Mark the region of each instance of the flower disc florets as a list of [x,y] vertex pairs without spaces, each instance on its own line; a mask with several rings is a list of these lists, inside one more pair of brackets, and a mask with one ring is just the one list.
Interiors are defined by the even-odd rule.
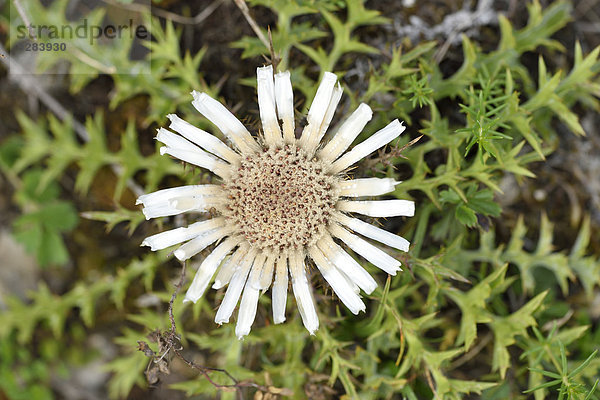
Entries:
[[261,152],[244,157],[239,166],[224,182],[223,187],[227,195],[228,203],[221,212],[237,229],[251,245],[261,250],[282,251],[292,248],[300,248],[314,245],[323,236],[338,199],[338,192],[335,187],[338,179],[325,173],[325,168],[316,157],[309,157],[305,151],[294,145],[286,145],[282,147],[272,147]]

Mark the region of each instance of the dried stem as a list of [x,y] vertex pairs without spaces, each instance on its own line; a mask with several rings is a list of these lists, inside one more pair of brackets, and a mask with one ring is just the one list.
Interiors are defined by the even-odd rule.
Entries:
[[27,27],[29,31],[30,37],[34,39],[35,40],[37,40],[37,37],[30,21],[22,5],[19,0],[13,0],[14,5],[18,13]]
[[214,13],[217,8],[225,2],[225,0],[215,0],[194,17],[187,17],[155,7],[150,8],[143,5],[134,3],[128,4],[123,3],[112,0],[102,0],[107,4],[132,11],[141,12],[152,12],[153,15],[181,24],[188,25],[197,25],[201,23]]
[[278,54],[276,54],[274,49],[272,37],[272,33],[270,27],[268,27],[268,33],[269,47],[270,55],[271,59],[269,61],[267,58],[267,62],[271,63],[273,67],[273,74],[276,74],[278,66],[281,61],[281,59]]
[[[270,386],[263,386],[250,381],[239,381],[225,369],[207,367],[198,365],[192,361],[185,358],[181,352],[180,337],[177,333],[177,329],[173,311],[174,302],[185,281],[186,263],[184,262],[182,266],[181,275],[169,302],[168,313],[171,326],[169,331],[164,332],[163,337],[166,341],[168,345],[165,353],[172,350],[176,356],[191,368],[199,371],[208,381],[212,385],[217,389],[234,390],[237,392],[238,398],[243,399],[243,394],[242,389],[249,387],[254,388],[264,393],[268,393],[289,396],[293,394],[291,391]],[[218,372],[227,376],[234,384],[221,384],[214,381],[210,376],[210,372]],[[162,359],[165,354],[160,357]]]
[[390,152],[386,153],[385,147],[378,151],[377,157],[369,159],[364,160],[363,163],[364,167],[369,170],[375,170],[376,165],[381,163],[385,166],[394,166],[393,159],[398,157],[407,159],[402,155],[403,151],[412,146],[420,140],[424,136],[421,135],[401,147],[396,145],[392,148]]
[[475,357],[490,343],[493,338],[493,333],[487,333],[479,342],[476,346],[471,348],[468,352],[464,354],[459,358],[450,364],[449,370],[454,370],[466,363]]
[[434,384],[433,379],[430,372],[429,367],[425,368],[425,376],[428,384],[433,393],[435,399],[437,400],[441,400],[438,394]]
[[242,13],[251,27],[254,32],[259,39],[265,46],[268,50],[270,48],[270,44],[268,40],[264,35],[256,22],[252,17],[248,8],[244,0],[235,0],[235,3]]

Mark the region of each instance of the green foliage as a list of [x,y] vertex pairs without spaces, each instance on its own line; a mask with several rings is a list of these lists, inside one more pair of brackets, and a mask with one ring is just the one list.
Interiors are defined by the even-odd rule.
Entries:
[[432,105],[432,99],[433,89],[428,86],[429,83],[426,75],[424,75],[418,80],[416,74],[410,74],[409,76],[408,89],[404,90],[403,93],[410,97],[411,104],[414,109],[418,103],[420,108],[426,105]]
[[60,187],[55,181],[45,181],[45,174],[38,167],[27,170],[20,179],[17,173],[17,165],[25,158],[22,154],[22,142],[19,137],[14,136],[0,146],[0,168],[15,186],[18,189],[14,196],[14,201],[22,211],[21,215],[13,221],[13,232],[15,239],[23,244],[28,252],[36,256],[37,261],[42,268],[51,265],[63,265],[69,261],[69,255],[63,239],[63,233],[68,232],[76,227],[78,220],[76,209],[71,203],[60,199]]
[[[494,143],[494,139],[510,139],[511,137],[500,132],[499,128],[507,129],[507,125],[500,123],[500,116],[507,106],[508,96],[500,85],[502,77],[492,77],[484,75],[477,78],[478,87],[476,91],[471,85],[467,94],[468,101],[468,105],[461,104],[461,109],[467,116],[467,128],[457,130],[457,132],[467,132],[471,134],[470,140],[466,146],[465,153],[466,155],[475,143],[476,143],[486,152],[497,158],[498,152]],[[482,156],[483,152],[478,153]]]
[[[76,164],[79,168],[74,188],[83,195],[87,193],[96,175],[103,166],[118,165],[120,173],[117,179],[114,192],[114,198],[119,200],[129,180],[139,171],[148,171],[146,184],[149,191],[154,190],[165,175],[180,172],[179,167],[156,153],[146,157],[141,154],[138,142],[138,133],[135,128],[133,121],[129,121],[125,130],[121,135],[120,148],[116,153],[108,150],[106,142],[107,135],[105,130],[103,113],[99,112],[87,120],[85,125],[89,138],[84,144],[80,144],[69,121],[61,122],[51,115],[48,116],[48,129],[43,121],[36,123],[23,114],[19,114],[18,118],[24,133],[25,143],[22,150],[23,156],[14,164],[13,171],[18,174],[32,165],[42,163],[46,167],[40,178],[39,186],[43,188],[59,176],[65,173],[69,166]],[[54,151],[55,146],[60,147],[60,152]]]
[[60,297],[53,293],[43,284],[34,292],[30,296],[31,303],[24,302],[14,297],[9,297],[5,300],[11,312],[0,314],[0,340],[14,333],[18,342],[22,344],[29,342],[40,325],[50,328],[55,337],[60,338],[63,334],[66,320],[74,310],[78,310],[82,322],[90,328],[94,325],[98,304],[103,300],[110,300],[104,306],[114,306],[118,310],[123,308],[128,288],[134,283],[143,282],[147,291],[151,289],[156,269],[161,264],[162,256],[150,253],[141,260],[134,260],[127,266],[116,273],[95,278],[93,282],[86,282],[82,281]]
[[61,234],[71,230],[77,225],[78,216],[74,207],[71,203],[57,199],[60,190],[55,181],[41,187],[41,170],[32,170],[23,175],[23,185],[17,196],[16,201],[26,212],[15,220],[13,226],[15,238],[24,245],[28,252],[35,255],[40,266],[65,264],[69,259],[69,255]]
[[[411,251],[402,258],[405,271],[365,298],[368,312],[354,317],[330,297],[317,281],[321,328],[311,337],[290,304],[285,325],[268,325],[269,296],[261,296],[257,323],[243,343],[236,339],[231,325],[216,329],[210,318],[221,294],[186,305],[178,297],[173,307],[182,346],[209,367],[222,368],[242,382],[286,389],[292,398],[359,398],[365,400],[402,397],[407,399],[520,398],[530,393],[538,400],[551,394],[568,399],[596,399],[600,366],[596,354],[600,331],[591,329],[587,310],[600,286],[600,259],[588,250],[595,229],[589,216],[584,217],[574,243],[553,243],[554,226],[542,211],[539,225],[501,209],[501,178],[512,174],[521,182],[532,182],[537,166],[558,147],[557,125],[579,136],[585,134],[574,107],[592,110],[600,108],[600,46],[585,56],[579,43],[574,44],[573,67],[556,68],[553,57],[567,51],[552,37],[570,21],[571,3],[558,0],[543,9],[537,0],[528,5],[529,22],[518,30],[506,17],[499,15],[499,42],[494,49],[486,50],[473,39],[462,37],[462,64],[449,73],[436,59],[438,43],[425,42],[383,49],[368,38],[390,22],[383,12],[367,8],[364,1],[286,0],[251,0],[251,11],[268,9],[276,22],[271,28],[274,50],[281,58],[280,69],[290,69],[296,93],[310,100],[324,71],[333,71],[341,78],[350,111],[363,101],[376,111],[358,143],[396,117],[406,120],[408,131],[387,149],[366,161],[356,174],[404,179],[391,196],[416,199],[417,215],[395,232],[411,239]],[[86,242],[77,231],[77,208],[86,220],[102,221],[111,235],[119,235],[124,224],[136,244],[153,229],[133,203],[136,187],[147,193],[170,185],[208,182],[208,174],[186,168],[153,150],[154,127],[165,126],[165,114],[177,112],[199,127],[215,133],[214,127],[191,109],[189,92],[194,88],[217,96],[222,83],[208,82],[201,71],[210,68],[205,55],[212,48],[186,49],[182,39],[183,26],[143,14],[153,39],[144,43],[149,52],[145,60],[130,60],[131,40],[122,40],[103,46],[77,40],[68,54],[47,53],[40,56],[36,68],[45,72],[67,64],[71,95],[83,96],[91,82],[102,74],[114,84],[106,106],[85,117],[85,136],[68,117],[61,121],[50,113],[34,118],[16,111],[20,131],[0,145],[0,168],[14,189],[14,202],[22,213],[12,221],[13,235],[44,265],[72,264],[77,274],[61,291],[43,282],[23,300],[13,297],[2,298],[7,308],[0,315],[0,393],[12,398],[49,398],[49,373],[77,329],[92,332],[109,325],[120,352],[104,365],[111,375],[107,390],[112,399],[126,398],[134,386],[146,386],[145,374],[156,364],[136,348],[152,332],[171,327],[166,310],[171,296],[173,268],[165,264],[168,252],[97,256],[102,260],[88,268],[85,256],[72,257],[69,244]],[[233,383],[224,372],[211,371],[208,378],[191,374],[169,386],[190,396],[235,398],[235,393],[214,387]],[[38,0],[27,2],[27,12],[37,21],[60,25],[66,21],[67,0],[53,2],[47,7]],[[245,64],[260,65],[270,50],[256,37],[241,37],[229,45],[241,49]],[[352,80],[343,78],[354,66],[356,56],[370,62],[368,71],[354,70]],[[173,355],[159,343],[150,343],[153,352],[167,360]],[[108,16],[102,7],[85,15],[92,23]],[[100,212],[85,201],[99,197],[110,198]],[[253,105],[249,96],[227,101]],[[385,277],[369,265],[363,265],[382,282]],[[403,148],[420,133],[424,136],[418,143]],[[46,346],[56,350],[37,358]],[[528,63],[531,53],[537,54],[537,64]],[[249,74],[242,82],[255,82]]]
[[[0,388],[10,395],[14,392],[15,398],[32,399],[38,398],[43,399],[52,398],[37,373],[44,372],[43,380],[48,380],[50,375],[49,366],[56,361],[56,355],[44,360],[26,361],[35,356],[29,353],[24,345],[32,341],[37,332],[49,329],[55,337],[50,343],[60,343],[65,340],[66,322],[78,314],[80,323],[90,329],[96,324],[96,315],[104,308],[110,309],[114,320],[118,320],[119,313],[114,311],[124,309],[129,288],[143,283],[146,290],[151,290],[156,270],[162,263],[165,255],[151,253],[140,260],[134,260],[115,274],[109,274],[95,278],[93,282],[79,281],[71,290],[60,296],[50,292],[47,286],[41,285],[30,297],[29,302],[24,302],[11,296],[5,299],[10,312],[0,313],[0,351],[13,351],[18,348],[18,363],[13,354],[1,356],[0,373],[11,378],[3,379]],[[146,366],[146,360],[142,353],[134,352],[135,341],[126,340],[125,353],[130,356],[116,359],[106,366],[109,371],[119,372],[109,386],[111,398],[118,398],[126,396],[134,385],[144,383],[142,372]],[[27,371],[25,375],[14,374],[14,370],[9,372],[7,368],[17,368],[21,363],[25,365],[21,369]],[[14,382],[15,376],[21,376],[27,383],[25,392],[22,382]],[[134,338],[143,338],[143,334],[129,330]],[[74,331],[73,322],[69,322],[69,330]]]
[[[309,23],[292,23],[292,19],[299,16],[309,14],[316,14],[319,10],[318,5],[325,7],[332,7],[325,2],[317,3],[308,1],[264,0],[257,0],[249,3],[253,6],[263,6],[269,8],[277,13],[277,22],[276,27],[272,28],[272,39],[275,50],[279,53],[283,63],[284,69],[288,64],[289,53],[292,48],[304,42],[326,37],[326,33],[313,26]],[[234,42],[232,46],[243,49],[242,58],[261,56],[270,52],[259,39],[254,37],[244,37],[238,41]]]
[[47,384],[50,378],[50,371],[47,364],[49,360],[33,359],[33,356],[24,349],[16,345],[10,340],[0,340],[0,389],[8,398],[18,400],[38,400],[52,398],[52,393]]
[[127,329],[122,336],[118,338],[117,342],[125,345],[125,355],[114,360],[106,364],[106,370],[113,372],[114,376],[109,385],[109,394],[111,398],[125,398],[136,384],[141,386],[144,385],[144,378],[143,373],[148,362],[146,358],[142,352],[137,351],[133,344],[140,339],[140,333],[131,329]]
[[473,227],[477,225],[477,214],[484,216],[489,216],[496,217],[500,215],[501,209],[498,204],[494,202],[493,193],[490,189],[485,189],[477,191],[476,185],[470,185],[464,195],[467,201],[463,201],[459,195],[455,191],[447,190],[440,192],[440,202],[456,205],[454,218],[466,226]]
[[[566,373],[567,369],[563,363],[566,361],[565,346],[582,337],[587,330],[589,326],[582,326],[564,330],[557,334],[557,326],[554,325],[546,337],[536,328],[533,329],[535,336],[527,339],[523,346],[528,349],[521,355],[521,359],[527,358],[529,367],[531,373],[529,377],[529,388],[525,393],[534,392],[535,399],[541,399],[546,397],[548,391],[546,388],[553,386],[558,382],[547,383],[543,383],[543,376],[556,376],[556,374],[540,368],[545,365],[551,365],[562,373],[564,378],[561,385],[561,391],[570,387],[569,399],[584,398],[576,395],[586,395],[585,399],[596,398],[598,396],[592,396],[598,383],[596,382],[589,391],[583,389],[584,379],[592,378],[596,375],[587,373],[581,373],[583,368],[579,368],[571,373]],[[584,366],[590,364],[593,357],[595,352],[583,362]],[[556,356],[559,351],[561,358],[561,364],[559,364]],[[595,371],[593,367],[588,370]],[[581,376],[577,376],[579,372]]]
[[600,286],[600,275],[594,273],[600,260],[586,255],[581,249],[581,244],[589,242],[589,222],[583,224],[575,246],[570,255],[554,251],[552,242],[553,228],[546,216],[542,214],[539,236],[536,248],[532,251],[525,250],[525,243],[527,230],[524,224],[523,217],[519,219],[512,231],[512,236],[506,247],[502,246],[498,247],[495,242],[495,233],[491,230],[481,234],[479,247],[474,249],[456,249],[448,257],[452,259],[450,267],[458,270],[462,269],[460,260],[479,261],[488,262],[497,267],[509,263],[519,268],[523,292],[530,293],[535,289],[536,285],[535,271],[540,268],[551,271],[564,295],[568,292],[568,280],[574,281],[577,275],[584,286],[590,289],[594,287]]
[[525,391],[525,393],[533,392],[538,390],[560,385],[558,399],[561,400],[565,398],[570,399],[582,399],[586,400],[595,398],[594,393],[600,381],[600,379],[597,379],[590,390],[587,389],[586,385],[579,383],[577,379],[579,374],[590,364],[592,360],[597,354],[597,350],[592,353],[588,358],[570,372],[568,367],[565,346],[559,341],[560,349],[560,364],[553,358],[554,363],[555,361],[556,372],[547,371],[543,369],[535,368],[530,368],[531,371],[539,373],[545,377],[554,378],[554,380],[541,384]]
[[[285,69],[289,64],[289,51],[293,47],[305,53],[323,71],[332,71],[341,57],[347,53],[377,53],[376,49],[363,43],[351,35],[358,27],[366,25],[378,25],[388,22],[378,11],[366,9],[362,0],[336,3],[323,1],[319,2],[272,0],[254,0],[251,4],[268,7],[277,14],[277,25],[272,34],[274,50],[282,57],[282,65]],[[269,50],[257,38],[244,38],[233,45],[244,50],[243,57],[249,57],[264,54],[268,54]],[[319,12],[331,31],[331,35],[318,28],[306,23],[297,23],[291,20],[298,15],[311,14]],[[310,46],[305,43],[329,36],[333,38],[333,46],[327,50],[320,46]],[[346,8],[347,19],[343,22],[336,13],[341,7]]]

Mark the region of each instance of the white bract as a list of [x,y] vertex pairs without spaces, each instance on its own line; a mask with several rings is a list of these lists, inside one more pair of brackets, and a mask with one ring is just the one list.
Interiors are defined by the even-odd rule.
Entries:
[[187,213],[210,213],[214,217],[145,238],[142,244],[157,250],[180,244],[172,254],[181,261],[192,259],[211,245],[217,245],[201,262],[191,261],[197,272],[185,296],[185,301],[197,302],[212,281],[215,289],[228,288],[214,319],[217,324],[227,323],[239,302],[236,335],[240,338],[248,334],[256,316],[259,296],[271,287],[273,323],[285,322],[288,287],[290,283],[304,325],[312,335],[318,328],[319,322],[306,262],[313,263],[340,300],[354,315],[366,309],[359,291],[371,294],[378,284],[361,265],[340,245],[344,244],[372,264],[391,275],[400,270],[400,262],[365,239],[373,240],[402,251],[409,251],[409,241],[354,217],[354,213],[374,217],[414,216],[414,202],[407,200],[368,200],[364,198],[393,192],[398,182],[391,178],[347,179],[346,170],[365,157],[397,138],[406,129],[397,119],[348,151],[351,145],[373,116],[370,107],[363,103],[342,123],[327,144],[322,142],[343,92],[335,74],[326,71],[309,109],[306,126],[296,139],[292,88],[289,71],[273,74],[272,66],[257,68],[257,87],[262,133],[254,138],[243,124],[220,103],[204,93],[192,92],[194,107],[220,129],[231,145],[171,114],[169,130],[160,127],[156,139],[165,145],[159,151],[210,171],[219,176],[222,184],[192,185],[166,189],[138,197],[147,219]]

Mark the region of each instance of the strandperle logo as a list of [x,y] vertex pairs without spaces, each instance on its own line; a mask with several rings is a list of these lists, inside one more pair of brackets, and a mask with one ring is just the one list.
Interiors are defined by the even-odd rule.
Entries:
[[144,25],[134,25],[133,20],[130,18],[128,24],[118,25],[108,24],[104,26],[89,24],[87,19],[84,19],[80,22],[73,25],[38,25],[34,24],[17,26],[17,39],[28,39],[71,40],[76,38],[83,39],[87,39],[91,45],[103,39],[115,39],[128,38],[149,39],[149,32]]

